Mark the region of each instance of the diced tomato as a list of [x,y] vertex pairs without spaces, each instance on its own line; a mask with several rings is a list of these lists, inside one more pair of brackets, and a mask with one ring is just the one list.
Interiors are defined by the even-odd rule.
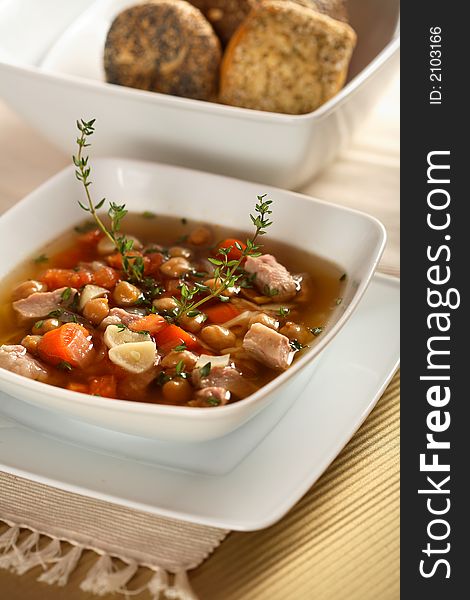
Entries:
[[93,280],[96,285],[103,287],[107,289],[112,289],[116,285],[120,278],[118,272],[114,269],[110,267],[104,266],[95,271],[93,274]]
[[72,269],[47,269],[40,280],[47,285],[50,291],[63,287],[80,288],[87,284],[92,283],[93,277],[91,272],[84,270],[76,271]]
[[196,350],[200,348],[200,346],[195,336],[176,325],[170,324],[165,327],[155,335],[158,348],[167,353],[177,346],[184,344],[188,350]]
[[240,314],[240,312],[235,306],[230,303],[220,303],[210,307],[203,310],[207,316],[209,321],[216,324],[222,324],[234,318]]
[[72,391],[83,393],[89,393],[89,387],[87,384],[78,382],[69,382],[67,385],[67,389],[71,390]]
[[129,323],[129,329],[136,332],[141,331],[148,331],[152,335],[156,334],[168,325],[168,324],[165,318],[159,315],[155,314],[151,314],[142,318]]
[[82,368],[88,364],[93,356],[93,346],[90,335],[87,329],[80,324],[72,323],[66,323],[59,327],[44,334],[38,345],[38,352],[41,359],[50,364],[57,365],[64,363],[73,367],[78,367]]
[[89,379],[89,394],[109,398],[115,398],[117,394],[116,389],[116,378],[112,375],[103,375],[105,376],[96,377]]
[[162,265],[164,258],[163,254],[158,252],[154,252],[144,256],[144,271],[145,275],[154,275],[158,273],[161,265]]
[[77,238],[77,242],[82,246],[93,246],[97,245],[100,240],[104,237],[104,233],[98,228],[85,233],[81,235]]
[[[230,251],[227,256],[229,260],[239,260],[242,255],[242,251],[245,250],[246,246],[243,242],[237,239],[228,238],[220,242],[217,246],[218,250],[222,249],[226,249],[231,247]],[[235,244],[237,244],[243,249],[241,250],[238,249]],[[220,252],[215,253],[220,255]]]

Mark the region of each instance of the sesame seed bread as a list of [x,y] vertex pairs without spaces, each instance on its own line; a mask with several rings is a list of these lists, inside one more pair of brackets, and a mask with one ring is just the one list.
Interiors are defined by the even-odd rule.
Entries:
[[310,113],[337,93],[345,83],[350,60],[356,41],[355,31],[348,25],[295,2],[284,0],[264,0],[251,12],[232,37],[226,50],[221,69],[220,101],[231,105],[259,110],[292,114]]
[[218,78],[221,56],[220,42],[212,27],[199,10],[184,0],[153,0],[143,4],[139,4],[121,12],[114,20],[106,38],[104,53],[104,67],[107,81],[115,84],[180,96],[205,100],[213,100],[217,94]]

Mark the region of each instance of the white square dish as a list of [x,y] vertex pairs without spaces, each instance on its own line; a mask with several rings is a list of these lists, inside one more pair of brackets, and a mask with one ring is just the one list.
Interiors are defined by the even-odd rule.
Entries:
[[[287,411],[286,398],[295,398],[303,389],[317,363],[316,357],[329,343],[354,311],[370,281],[384,248],[386,231],[377,220],[362,213],[330,204],[291,192],[181,168],[121,159],[96,159],[93,168],[93,189],[96,196],[123,203],[133,212],[152,211],[157,214],[187,218],[244,230],[249,224],[249,215],[258,194],[267,193],[273,200],[273,224],[270,228],[270,237],[296,246],[341,265],[348,275],[341,305],[336,309],[326,330],[311,349],[284,373],[249,397],[236,403],[212,409],[204,409],[112,400],[80,394],[27,379],[0,368],[0,389],[11,395],[94,425],[125,433],[167,440],[198,441],[220,437],[236,429],[272,402],[283,402]],[[1,217],[0,222],[0,278],[4,277],[12,268],[84,218],[78,203],[83,193],[71,167],[59,173]],[[22,236],[22,245],[15,243],[19,232]]]
[[354,53],[347,84],[337,95],[314,112],[303,115],[288,115],[250,110],[138,90],[103,83],[100,68],[100,48],[114,12],[134,1],[86,0],[49,0],[42,2],[40,12],[36,0],[3,0],[0,4],[0,96],[50,140],[67,152],[76,115],[98,117],[103,135],[96,145],[96,153],[164,162],[271,184],[291,189],[298,188],[322,169],[348,141],[380,94],[398,63],[399,39],[397,29],[399,14],[399,0],[349,0],[350,21],[358,36],[358,44]]

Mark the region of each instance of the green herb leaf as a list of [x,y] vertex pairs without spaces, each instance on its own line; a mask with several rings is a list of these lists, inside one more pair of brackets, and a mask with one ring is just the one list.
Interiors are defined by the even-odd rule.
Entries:
[[182,352],[186,350],[187,348],[186,344],[183,342],[182,344],[175,347],[174,350],[174,351],[178,352]]
[[323,331],[324,328],[322,327],[316,327],[314,328],[308,328],[311,333],[315,336],[316,336],[320,335]]
[[57,309],[52,311],[46,316],[49,318],[58,318],[62,316],[64,312],[62,309]]
[[34,263],[38,264],[43,263],[48,261],[49,259],[46,254],[42,254],[40,255],[34,259],[33,260]]
[[156,216],[156,214],[150,211],[144,211],[141,216],[145,219],[154,219]]
[[285,317],[290,313],[290,309],[286,307],[282,306],[281,306],[278,311],[278,315],[281,317]]
[[217,398],[212,396],[208,398],[207,397],[206,402],[211,406],[216,406],[220,405],[220,400]]
[[44,320],[39,320],[41,321],[37,321],[34,326],[35,329],[39,329],[43,326],[44,322]]
[[71,372],[73,369],[72,365],[69,362],[65,361],[61,361],[57,366],[58,369],[68,372]]
[[224,263],[222,260],[209,257],[208,260],[211,264],[218,266],[222,266]]
[[62,292],[61,297],[62,302],[66,302],[70,299],[72,292],[71,288],[69,287],[68,287]]
[[269,288],[268,286],[264,286],[263,291],[264,295],[268,297],[272,297],[280,294],[278,290],[273,288]]
[[207,377],[209,374],[211,370],[211,362],[209,362],[199,369],[199,371],[201,378]]
[[87,221],[81,225],[75,226],[74,229],[76,232],[81,234],[89,232],[97,228],[95,223],[91,221]]
[[344,298],[339,297],[341,298],[337,298],[335,302],[336,305],[340,305],[342,303],[343,299]]
[[304,348],[304,345],[303,345],[296,339],[292,340],[290,340],[290,345],[292,349],[293,350],[297,352]]
[[167,375],[166,375],[165,371],[161,371],[156,379],[156,381],[157,385],[162,386],[166,383],[172,379]]

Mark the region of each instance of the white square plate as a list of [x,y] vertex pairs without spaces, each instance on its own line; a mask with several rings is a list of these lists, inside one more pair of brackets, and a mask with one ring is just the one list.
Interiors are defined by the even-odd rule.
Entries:
[[[225,454],[232,442],[229,437],[195,447],[196,455],[193,465],[181,463],[183,470],[155,464],[162,447],[138,438],[122,437],[118,456],[118,437],[108,450],[80,446],[90,435],[85,425],[71,427],[69,419],[61,419],[64,435],[71,434],[70,444],[53,438],[14,422],[17,412],[25,414],[20,402],[0,394],[0,411],[8,416],[0,416],[0,470],[62,489],[160,515],[226,529],[249,531],[266,527],[280,519],[298,501],[338,454],[372,409],[396,370],[399,358],[399,281],[392,278],[376,275],[356,313],[325,352],[311,381],[289,410],[269,434],[261,431],[257,446],[231,471],[219,476],[201,475],[204,466],[198,463]],[[256,419],[262,430],[262,421],[276,406],[271,406]],[[42,423],[34,414],[36,427]],[[50,416],[46,411],[43,421]]]

